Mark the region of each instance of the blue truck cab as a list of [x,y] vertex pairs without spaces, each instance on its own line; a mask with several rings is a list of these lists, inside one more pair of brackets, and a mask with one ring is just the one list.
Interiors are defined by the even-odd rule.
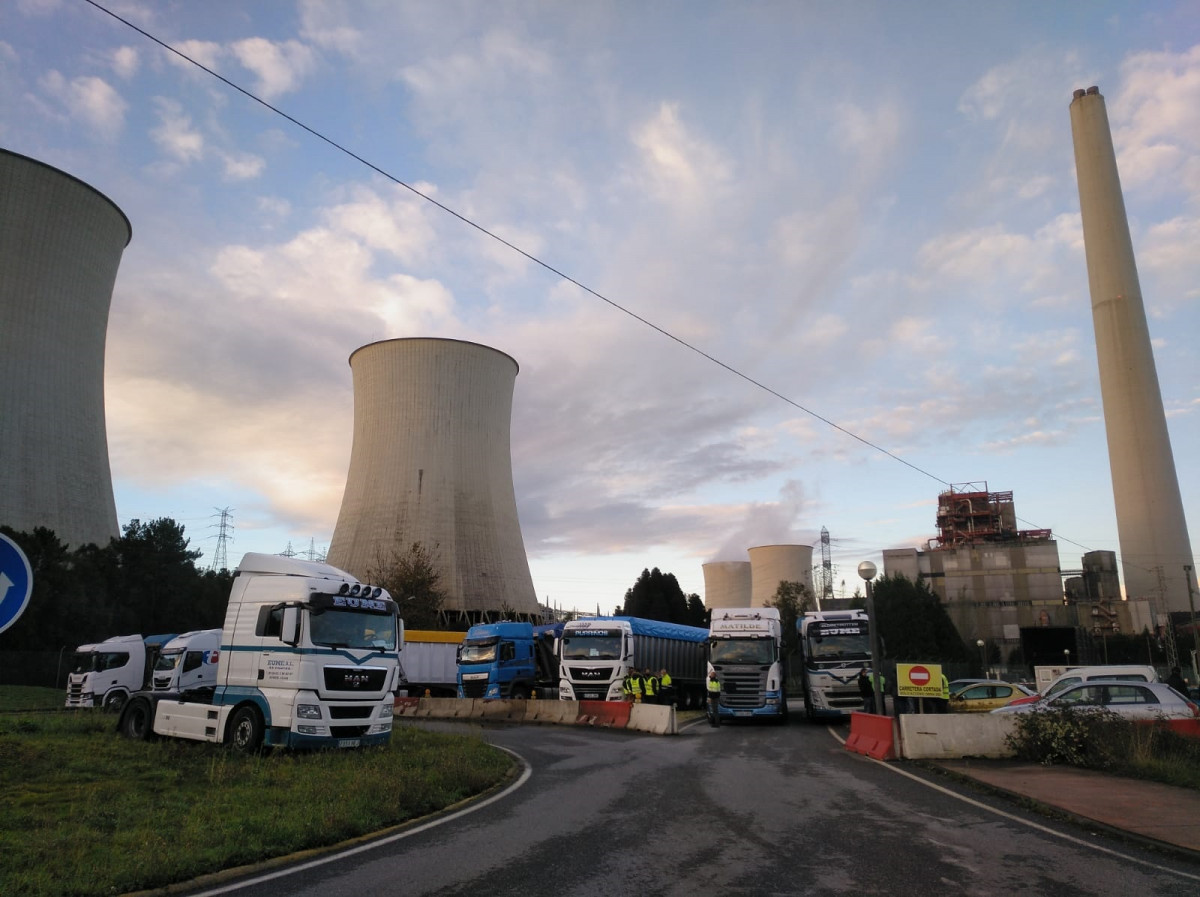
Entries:
[[501,698],[558,697],[557,642],[563,628],[562,623],[538,626],[525,622],[498,622],[472,626],[464,638],[458,655],[458,697],[463,698]]

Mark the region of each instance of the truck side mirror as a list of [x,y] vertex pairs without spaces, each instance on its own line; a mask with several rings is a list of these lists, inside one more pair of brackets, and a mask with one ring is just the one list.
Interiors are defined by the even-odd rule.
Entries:
[[280,638],[286,643],[292,645],[298,644],[300,637],[300,609],[296,607],[286,607],[283,611]]

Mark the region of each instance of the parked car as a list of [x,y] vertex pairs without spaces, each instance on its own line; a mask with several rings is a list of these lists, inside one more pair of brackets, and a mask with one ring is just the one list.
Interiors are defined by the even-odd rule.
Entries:
[[1117,680],[1096,680],[1070,686],[1051,697],[1044,697],[1032,703],[1011,703],[991,711],[998,714],[1034,712],[1048,710],[1076,709],[1080,710],[1103,709],[1131,719],[1200,719],[1200,706],[1164,683]]
[[948,689],[950,696],[964,689],[970,685],[986,683],[992,681],[986,678],[964,678],[952,680],[948,683]]
[[1020,685],[1001,681],[990,681],[986,680],[968,685],[950,694],[949,707],[950,712],[987,712],[1007,704],[1015,699],[1032,696],[1036,697],[1036,693]]
[[1043,691],[1030,697],[1018,698],[1013,702],[1018,704],[1031,703],[1045,697],[1053,697],[1069,687],[1093,680],[1140,681],[1154,682],[1159,681],[1156,670],[1152,666],[1133,665],[1080,666],[1069,669],[1050,682]]

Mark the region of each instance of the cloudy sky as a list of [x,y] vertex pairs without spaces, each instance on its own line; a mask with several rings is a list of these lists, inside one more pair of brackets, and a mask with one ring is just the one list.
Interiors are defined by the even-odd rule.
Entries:
[[[1118,550],[1067,109],[1074,89],[1098,84],[1106,98],[1193,547],[1200,532],[1200,362],[1200,4],[1189,2],[646,2],[100,1],[125,23],[84,0],[9,0],[0,6],[0,145],[71,173],[111,198],[133,222],[112,300],[106,374],[108,436],[119,520],[176,518],[208,561],[217,545],[217,508],[233,508],[232,564],[245,552],[328,547],[346,479],[352,424],[351,351],[376,339],[417,336],[476,340],[519,361],[512,427],[514,478],[525,543],[539,599],[607,612],[644,568],[658,566],[703,595],[703,562],[744,559],[754,545],[831,541],[835,588],[855,589],[857,562],[932,538],[937,493],[964,482],[1013,493],[1021,528],[1052,528],[1066,569],[1087,549]],[[522,250],[523,256],[434,204],[431,199]],[[136,29],[213,70],[225,84]]]

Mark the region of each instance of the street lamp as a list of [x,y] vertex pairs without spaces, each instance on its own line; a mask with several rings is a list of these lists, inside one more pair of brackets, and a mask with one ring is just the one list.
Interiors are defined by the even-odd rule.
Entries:
[[866,601],[871,649],[872,686],[874,697],[874,705],[877,711],[886,715],[886,710],[880,688],[878,635],[873,594],[872,581],[878,571],[875,564],[869,561],[864,561],[859,564],[857,569],[859,576],[865,581]]
[[982,638],[977,640],[976,645],[980,649],[981,665],[981,669],[986,678],[987,675],[986,646],[985,642]]
[[1064,660],[1064,665],[1068,667],[1070,666],[1070,648],[1063,648]]

